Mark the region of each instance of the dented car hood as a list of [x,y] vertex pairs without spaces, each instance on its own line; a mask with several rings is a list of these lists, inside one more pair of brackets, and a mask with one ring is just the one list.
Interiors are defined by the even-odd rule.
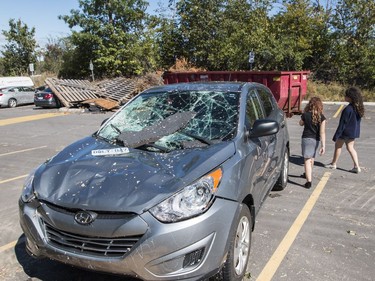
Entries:
[[[169,153],[158,153],[112,145],[102,140],[91,137],[87,137],[69,146],[38,168],[35,173],[33,186],[38,198],[45,201],[67,208],[91,210],[96,211],[110,211],[142,213],[170,196],[174,193],[196,180],[225,161],[235,153],[235,148],[233,142],[222,142],[202,148],[198,148],[173,151]],[[100,154],[96,151],[114,151],[114,153]]]

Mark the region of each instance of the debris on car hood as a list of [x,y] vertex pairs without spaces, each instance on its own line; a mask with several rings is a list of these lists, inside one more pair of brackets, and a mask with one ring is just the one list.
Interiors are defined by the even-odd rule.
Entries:
[[119,140],[123,142],[124,146],[131,147],[139,147],[145,144],[154,142],[165,136],[172,134],[185,127],[189,122],[195,115],[197,113],[191,112],[181,112],[172,115],[150,126],[146,127],[140,131],[134,131],[136,132],[129,131],[125,131],[121,133],[118,137]]
[[69,208],[97,211],[112,211],[141,213],[160,202],[216,167],[218,163],[222,163],[235,153],[235,148],[233,142],[222,142],[202,148],[176,150],[169,153],[157,153],[136,149],[123,150],[122,154],[106,156],[96,156],[91,152],[96,150],[122,148],[93,137],[88,137],[69,146],[45,163],[36,171],[34,179],[34,188],[39,200],[48,202]]

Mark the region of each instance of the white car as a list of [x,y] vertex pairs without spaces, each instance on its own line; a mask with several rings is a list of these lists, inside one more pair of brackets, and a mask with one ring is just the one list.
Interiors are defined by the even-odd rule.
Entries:
[[18,86],[16,87],[10,87],[0,88],[0,107],[8,107],[6,106],[13,108],[19,105],[24,104],[33,104],[34,102],[34,97],[35,91],[32,87],[22,86]]

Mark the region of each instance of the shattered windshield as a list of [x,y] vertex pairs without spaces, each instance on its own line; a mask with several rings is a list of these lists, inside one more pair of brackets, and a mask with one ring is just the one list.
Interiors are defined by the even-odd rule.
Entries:
[[239,93],[235,92],[224,92],[195,90],[188,91],[178,91],[141,94],[123,108],[98,133],[97,136],[112,142],[121,144],[128,147],[141,147],[147,145],[155,147],[160,150],[162,148],[170,150],[204,146],[223,140],[228,140],[234,137],[236,131],[238,119],[239,97]]

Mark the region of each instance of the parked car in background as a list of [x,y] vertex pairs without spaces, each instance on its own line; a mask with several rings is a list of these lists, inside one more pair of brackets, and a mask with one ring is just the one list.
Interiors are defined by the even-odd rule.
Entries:
[[34,102],[35,106],[45,108],[57,108],[61,106],[61,104],[59,100],[53,92],[49,87],[47,87],[40,91],[37,91],[34,95]]
[[257,214],[271,189],[282,190],[287,186],[289,161],[289,136],[284,112],[279,108],[270,90],[262,84],[241,82],[193,83],[173,84],[151,88],[136,96],[122,107],[93,134],[72,144],[39,166],[26,180],[19,202],[20,223],[26,237],[26,249],[33,257],[47,257],[61,262],[88,269],[133,276],[146,280],[202,280],[219,273],[225,281],[242,280],[246,270],[250,253],[251,237]]
[[0,107],[8,107],[6,106],[13,108],[19,105],[26,104],[32,104],[34,101],[34,96],[35,92],[34,88],[25,86],[17,86],[15,87],[10,87],[0,88]]

